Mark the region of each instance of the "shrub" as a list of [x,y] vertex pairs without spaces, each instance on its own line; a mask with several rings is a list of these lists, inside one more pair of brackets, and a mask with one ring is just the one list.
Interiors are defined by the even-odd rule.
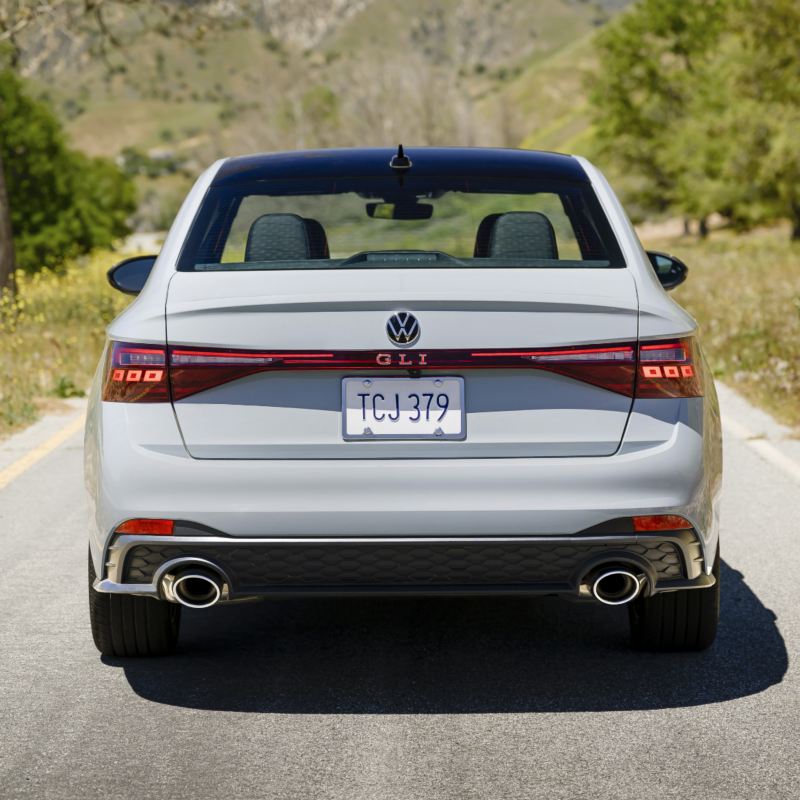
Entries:
[[69,264],[60,274],[46,269],[30,274],[17,272],[18,289],[16,297],[7,292],[0,293],[0,375],[0,435],[35,420],[41,401],[46,398],[81,396],[87,389],[98,360],[108,323],[124,308],[130,298],[112,290],[105,278],[105,271],[117,260],[114,255],[104,251]]

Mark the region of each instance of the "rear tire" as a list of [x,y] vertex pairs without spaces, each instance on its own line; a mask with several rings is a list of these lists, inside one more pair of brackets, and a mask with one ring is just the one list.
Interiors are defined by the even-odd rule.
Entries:
[[718,549],[712,571],[717,581],[712,588],[682,590],[661,594],[646,598],[639,598],[629,604],[629,618],[632,642],[639,649],[658,651],[699,651],[708,648],[714,641],[717,630],[720,602],[720,558]]
[[96,646],[102,655],[116,657],[134,657],[166,655],[174,650],[178,640],[181,606],[166,601],[143,597],[109,594],[96,591],[92,586],[97,576],[90,553],[89,560],[89,606],[92,634]]

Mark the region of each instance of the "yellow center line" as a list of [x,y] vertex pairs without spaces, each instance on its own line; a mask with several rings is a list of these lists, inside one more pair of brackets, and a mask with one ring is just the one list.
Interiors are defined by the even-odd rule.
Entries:
[[0,471],[0,490],[4,488],[12,481],[30,468],[47,455],[56,449],[82,428],[86,417],[82,414],[67,425],[17,460]]

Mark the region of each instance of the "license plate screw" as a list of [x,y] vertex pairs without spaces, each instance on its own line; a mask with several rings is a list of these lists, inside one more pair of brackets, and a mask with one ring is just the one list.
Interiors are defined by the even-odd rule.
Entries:
[[367,428],[364,428],[363,433],[365,435],[373,435],[373,433],[369,427],[365,427]]
[[443,384],[442,380],[438,379],[437,378],[434,382],[435,386],[440,386]]
[[371,384],[372,386],[372,381],[369,379],[367,379],[363,381],[363,385],[367,387],[369,387]]
[[434,435],[438,437],[443,436],[444,434],[443,430],[440,428],[438,428],[434,431]]

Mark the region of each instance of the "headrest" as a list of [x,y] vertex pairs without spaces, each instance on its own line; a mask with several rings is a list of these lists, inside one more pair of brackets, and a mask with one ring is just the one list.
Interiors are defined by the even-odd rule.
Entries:
[[311,249],[310,259],[330,259],[329,247],[326,233],[321,223],[315,219],[311,218],[304,218],[305,223]]
[[480,223],[476,234],[476,238],[474,250],[474,257],[488,257],[490,235],[497,218],[502,215],[498,213],[487,215]]
[[475,257],[546,259],[558,260],[558,251],[554,229],[548,218],[540,212],[506,212],[508,213],[488,215],[481,223],[476,236]]
[[297,215],[288,213],[274,213],[262,215],[254,221],[249,231],[245,250],[245,261],[275,261],[302,260],[327,257],[327,240],[321,225],[316,220],[307,220]]

